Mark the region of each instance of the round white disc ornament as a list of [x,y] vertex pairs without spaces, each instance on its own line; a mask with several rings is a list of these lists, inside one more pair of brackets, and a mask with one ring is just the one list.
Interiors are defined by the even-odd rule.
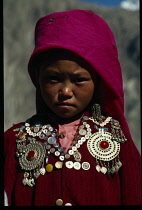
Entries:
[[78,162],[74,162],[74,169],[79,170],[81,168],[81,164]]
[[100,131],[95,133],[94,133],[87,142],[87,147],[91,155],[97,159],[105,161],[110,161],[112,160],[119,154],[120,150],[120,143],[111,140],[112,138],[112,137],[111,133],[102,131],[101,133]]

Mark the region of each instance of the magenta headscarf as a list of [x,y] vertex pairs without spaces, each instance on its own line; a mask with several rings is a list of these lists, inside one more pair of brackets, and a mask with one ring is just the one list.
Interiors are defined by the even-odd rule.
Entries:
[[28,68],[30,76],[34,85],[37,86],[35,76],[35,70],[33,62],[36,58],[41,52],[46,51],[52,48],[61,48],[69,50],[75,53],[80,56],[88,62],[93,68],[95,72],[99,75],[100,79],[99,87],[97,90],[99,98],[99,102],[103,111],[106,115],[111,116],[120,122],[123,131],[125,135],[131,137],[129,131],[127,123],[124,114],[124,95],[122,77],[121,69],[120,64],[118,59],[118,55],[117,48],[113,34],[111,30],[107,24],[102,18],[95,14],[91,11],[74,9],[69,11],[60,12],[56,12],[49,15],[43,17],[39,19],[36,25],[35,32],[35,48],[33,52],[29,61]]

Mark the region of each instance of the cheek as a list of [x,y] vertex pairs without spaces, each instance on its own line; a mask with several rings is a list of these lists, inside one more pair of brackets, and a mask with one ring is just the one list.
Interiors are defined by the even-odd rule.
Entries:
[[57,89],[52,87],[52,88],[47,86],[43,86],[41,85],[40,87],[42,96],[45,101],[48,102],[49,102],[55,98],[57,94]]
[[78,96],[79,96],[80,103],[87,104],[89,104],[94,94],[94,89],[95,87],[93,82],[90,83],[83,88],[80,92]]

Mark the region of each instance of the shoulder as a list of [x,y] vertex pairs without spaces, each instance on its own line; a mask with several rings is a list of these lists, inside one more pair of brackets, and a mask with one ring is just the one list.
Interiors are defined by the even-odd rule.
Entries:
[[24,122],[20,122],[22,123],[14,124],[13,125],[13,126],[6,130],[4,134],[5,136],[14,135],[15,135],[15,132],[19,131],[22,126],[24,126]]
[[32,121],[36,119],[37,117],[37,115],[35,115],[31,117],[26,120],[25,121],[25,122],[21,122],[16,124],[13,124],[10,128],[6,130],[4,134],[5,136],[14,135],[15,137],[15,134],[19,132],[19,131],[24,129],[25,125],[25,123],[28,121]]
[[20,128],[25,124],[23,123],[20,123],[16,124],[11,127],[7,130],[5,131],[4,136],[4,152],[7,153],[8,151],[12,151],[14,149],[15,151],[16,143],[16,134],[19,132]]

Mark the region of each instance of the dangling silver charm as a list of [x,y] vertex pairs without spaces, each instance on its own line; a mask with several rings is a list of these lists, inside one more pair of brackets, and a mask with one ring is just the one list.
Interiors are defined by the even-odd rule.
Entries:
[[124,135],[121,129],[119,122],[116,120],[113,119],[110,121],[111,125],[111,130],[112,136],[112,140],[114,140],[120,143],[125,143],[127,140]]
[[45,168],[42,167],[42,169],[41,167],[39,171],[41,175],[45,175],[46,172]]

